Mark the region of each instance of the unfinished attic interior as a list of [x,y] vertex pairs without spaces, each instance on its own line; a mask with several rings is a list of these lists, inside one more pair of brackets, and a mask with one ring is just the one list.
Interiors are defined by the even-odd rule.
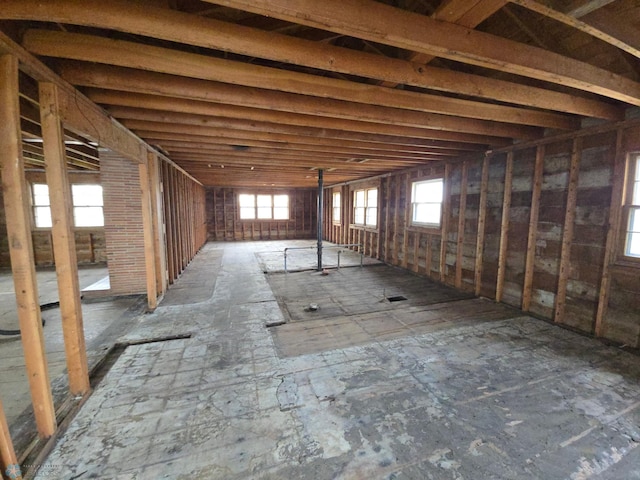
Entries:
[[0,464],[3,479],[180,479],[640,479],[640,2],[636,0],[0,0]]

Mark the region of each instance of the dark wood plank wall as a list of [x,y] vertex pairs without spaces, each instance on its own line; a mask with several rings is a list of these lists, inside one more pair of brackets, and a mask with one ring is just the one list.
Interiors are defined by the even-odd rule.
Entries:
[[[207,232],[209,240],[218,241],[251,240],[270,240],[303,239],[315,238],[317,230],[317,190],[311,189],[279,190],[275,191],[229,188],[207,187],[206,192]],[[242,193],[288,194],[290,205],[290,218],[286,220],[240,220],[238,206],[238,195]]]
[[[627,152],[640,152],[640,125],[633,121],[592,130],[592,134],[579,133],[533,144],[513,147],[511,151],[496,152],[488,156],[409,170],[375,179],[327,188],[325,198],[324,238],[334,242],[363,243],[365,254],[464,290],[506,303],[565,326],[635,347],[640,346],[640,266],[630,266],[617,261],[614,252],[606,256],[608,241],[614,249],[620,222],[612,221],[613,235],[608,235],[610,220],[617,208],[611,208],[613,185],[621,180],[619,172],[614,176],[616,158],[623,163]],[[443,224],[441,229],[433,230],[411,227],[410,218],[411,181],[431,177],[446,177]],[[366,229],[351,224],[353,190],[377,184],[380,196],[378,229]],[[340,225],[332,221],[332,193],[340,190],[343,209]]]

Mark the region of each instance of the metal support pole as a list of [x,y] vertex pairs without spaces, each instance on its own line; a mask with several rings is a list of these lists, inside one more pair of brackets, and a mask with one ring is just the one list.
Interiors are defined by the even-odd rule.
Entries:
[[338,250],[337,255],[337,268],[339,271],[340,267],[340,260],[342,251],[340,250]]
[[322,226],[323,224],[323,170],[319,168],[318,173],[318,184],[317,207],[317,257],[318,261],[317,270],[322,272],[323,266],[322,258],[323,238]]

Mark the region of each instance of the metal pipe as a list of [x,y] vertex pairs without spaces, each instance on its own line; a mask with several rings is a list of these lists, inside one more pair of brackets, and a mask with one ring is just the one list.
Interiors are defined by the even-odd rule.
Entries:
[[[360,247],[360,266],[363,267],[363,258],[364,254],[362,248],[364,244],[357,244],[341,244],[337,245],[321,246],[322,249],[342,248],[349,247]],[[302,247],[286,247],[284,250],[284,270],[286,274],[287,270],[287,250],[304,250],[308,249],[319,248],[315,245],[310,246]],[[340,249],[338,252],[338,262],[340,262],[340,255],[342,252]]]
[[317,218],[317,259],[318,263],[317,268],[318,271],[322,271],[323,265],[322,261],[323,235],[322,229],[323,221],[323,169],[319,169],[318,172]]

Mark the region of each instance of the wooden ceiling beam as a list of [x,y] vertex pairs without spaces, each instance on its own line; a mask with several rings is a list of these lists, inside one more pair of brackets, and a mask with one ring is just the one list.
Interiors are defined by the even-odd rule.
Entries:
[[148,147],[130,132],[107,115],[93,103],[54,73],[50,69],[2,32],[0,32],[0,51],[14,55],[20,62],[20,69],[36,81],[53,83],[59,87],[60,111],[65,128],[94,141],[121,154],[130,160],[136,162],[140,162],[142,158],[146,158],[146,152]]
[[270,142],[293,145],[323,146],[338,149],[344,147],[366,152],[370,150],[376,152],[399,152],[419,154],[433,154],[449,156],[463,155],[469,151],[465,144],[459,144],[462,148],[456,149],[452,146],[448,148],[429,148],[421,146],[403,145],[393,145],[380,142],[369,142],[339,139],[321,138],[306,136],[268,132],[254,132],[225,128],[214,128],[195,125],[156,122],[141,120],[127,120],[122,123],[141,137],[147,136],[151,137],[156,134],[170,134],[176,136],[182,135],[187,136],[200,136],[212,139],[216,139],[230,143],[239,144],[248,140]]
[[509,0],[445,0],[440,4],[436,10],[431,16],[434,19],[460,25],[469,28],[474,28],[496,12],[506,4]]
[[[150,88],[165,86],[165,90],[182,90],[183,96],[191,89],[202,92],[210,91],[211,100],[216,101],[215,92],[225,93],[237,102],[236,92],[246,103],[248,95],[236,86],[253,87],[262,91],[251,91],[253,102],[275,104],[290,103],[296,110],[306,103],[322,115],[319,105],[331,106],[331,100],[362,104],[355,107],[360,112],[366,108],[384,107],[409,110],[422,113],[424,124],[433,124],[437,129],[458,130],[451,124],[459,123],[464,132],[464,124],[478,119],[489,121],[571,130],[580,127],[577,119],[559,114],[450,98],[387,88],[250,64],[94,36],[44,30],[28,30],[23,37],[23,46],[35,54],[124,67],[131,67],[175,76],[174,78],[143,75],[148,72],[102,72],[96,74],[101,82],[111,81],[119,85],[145,85]],[[195,79],[222,82],[218,85],[208,85]],[[277,91],[269,95],[264,89]],[[79,78],[81,71],[75,70],[75,75]],[[495,125],[494,130],[499,131],[501,125]],[[489,133],[469,130],[474,133]]]
[[277,149],[285,149],[292,152],[313,152],[332,153],[337,155],[362,156],[373,158],[418,158],[440,156],[458,156],[461,152],[450,151],[424,152],[406,152],[389,150],[385,151],[370,149],[355,148],[337,145],[312,145],[299,143],[258,140],[250,138],[239,138],[232,135],[225,138],[202,135],[171,132],[160,132],[137,130],[136,134],[151,144],[160,144],[164,149],[166,144],[176,144],[189,145],[193,143],[225,146],[232,152],[244,147],[259,147]]
[[515,104],[619,121],[623,115],[621,109],[601,102],[549,90],[442,69],[319,43],[174,11],[146,6],[123,0],[58,0],[54,2],[44,2],[37,0],[0,0],[0,18],[48,21],[111,29],[186,44],[227,51],[250,56],[390,82],[394,85],[403,84]]
[[461,62],[536,79],[594,93],[634,105],[640,106],[640,84],[613,73],[573,59],[524,44],[398,9],[372,0],[324,0],[320,2],[313,0],[214,0],[219,4],[306,25],[414,51],[421,52]]
[[438,149],[455,149],[471,151],[486,151],[486,145],[492,141],[500,143],[505,146],[511,143],[502,138],[494,137],[487,139],[471,137],[452,139],[425,139],[406,135],[402,136],[385,134],[373,134],[327,128],[306,127],[266,122],[251,121],[240,119],[209,116],[177,112],[150,110],[131,107],[117,106],[111,106],[110,110],[114,116],[120,119],[126,124],[132,121],[139,121],[178,126],[188,126],[189,128],[228,129],[249,133],[268,133],[300,136],[315,139],[343,140],[393,146],[420,147]]
[[196,143],[189,145],[179,142],[164,141],[162,147],[173,155],[178,153],[204,156],[215,154],[231,159],[236,158],[256,158],[275,161],[279,164],[284,160],[288,159],[297,161],[306,160],[317,162],[338,162],[338,164],[356,159],[365,159],[378,162],[394,162],[392,164],[419,164],[425,161],[442,160],[442,158],[435,156],[431,157],[427,156],[408,158],[381,158],[377,156],[370,156],[338,154],[323,152],[313,152],[294,151],[287,149],[252,147],[244,151],[236,151],[232,147],[207,143]]
[[608,33],[577,19],[576,17],[558,11],[550,8],[534,0],[509,0],[513,3],[550,18],[576,29],[616,47],[640,59],[640,45],[631,45],[616,37],[614,33]]
[[378,162],[369,162],[364,164],[341,162],[343,163],[333,163],[326,161],[319,166],[318,161],[311,162],[305,159],[297,161],[285,161],[285,163],[279,163],[267,162],[263,157],[248,157],[240,159],[234,159],[213,153],[207,156],[200,156],[178,153],[175,157],[191,172],[200,171],[226,173],[233,168],[242,168],[248,171],[274,171],[286,173],[297,170],[307,173],[315,171],[319,168],[337,170],[344,172],[355,172],[366,175],[373,171],[393,170],[413,167],[420,164],[411,164],[399,163],[393,164]]
[[609,4],[614,2],[616,0],[589,0],[587,1],[582,1],[580,5],[569,6],[569,10],[565,12],[566,14],[576,18],[580,18],[585,16]]
[[[444,0],[430,17],[438,20],[461,25],[472,29],[474,28],[506,4],[509,0]],[[427,64],[436,57],[427,53],[414,52],[410,58],[411,61],[423,64]],[[397,85],[390,82],[386,82],[382,85],[389,87],[394,87]]]
[[297,112],[293,107],[269,109],[267,102],[258,107],[254,105],[248,106],[187,99],[154,95],[133,93],[110,90],[88,89],[87,93],[92,100],[98,103],[134,106],[143,106],[136,101],[143,101],[155,96],[155,101],[189,105],[200,105],[204,108],[211,107],[213,114],[227,116],[226,112],[246,111],[255,120],[276,122],[280,119],[288,119],[288,123],[310,126],[318,121],[334,121],[339,120],[395,126],[416,128],[426,130],[446,131],[482,135],[498,135],[504,137],[522,139],[530,139],[542,136],[538,128],[517,126],[501,123],[467,119],[453,119],[452,117],[434,118],[429,114],[419,112],[343,102],[326,100],[317,102],[313,101],[308,105],[300,103],[300,108]]
[[[65,62],[61,68],[62,77],[77,86],[94,87],[139,93],[143,93],[231,104],[235,105],[325,116],[336,116],[334,112],[342,110],[346,104],[349,111],[357,110],[360,114],[377,109],[378,105],[391,108],[406,109],[413,103],[412,111],[416,110],[426,114],[429,109],[435,112],[433,96],[369,86],[359,85],[371,97],[376,99],[376,103],[371,105],[363,99],[362,105],[351,103],[352,98],[349,94],[337,93],[328,98],[290,93],[193,78],[184,78],[184,64],[176,63],[173,74],[159,73],[105,65],[88,65],[76,62]],[[579,127],[577,118],[524,109],[484,104],[478,104],[471,110],[479,112],[468,118],[496,121],[500,118],[505,122],[561,129],[575,129]],[[384,97],[398,97],[398,101],[383,102],[379,98]],[[443,124],[452,118],[443,117]],[[456,120],[461,126],[465,120]],[[421,109],[416,107],[421,104],[425,106]],[[454,111],[450,111],[450,115],[455,115]],[[344,84],[350,82],[336,81]]]
[[397,125],[386,122],[382,123],[339,119],[272,111],[189,100],[177,99],[159,96],[93,90],[87,94],[95,101],[102,104],[190,114],[284,124],[288,125],[332,129],[343,129],[349,131],[377,134],[394,135],[428,139],[449,139],[455,141],[469,141],[473,143],[491,144],[494,137],[487,135],[471,134]]

